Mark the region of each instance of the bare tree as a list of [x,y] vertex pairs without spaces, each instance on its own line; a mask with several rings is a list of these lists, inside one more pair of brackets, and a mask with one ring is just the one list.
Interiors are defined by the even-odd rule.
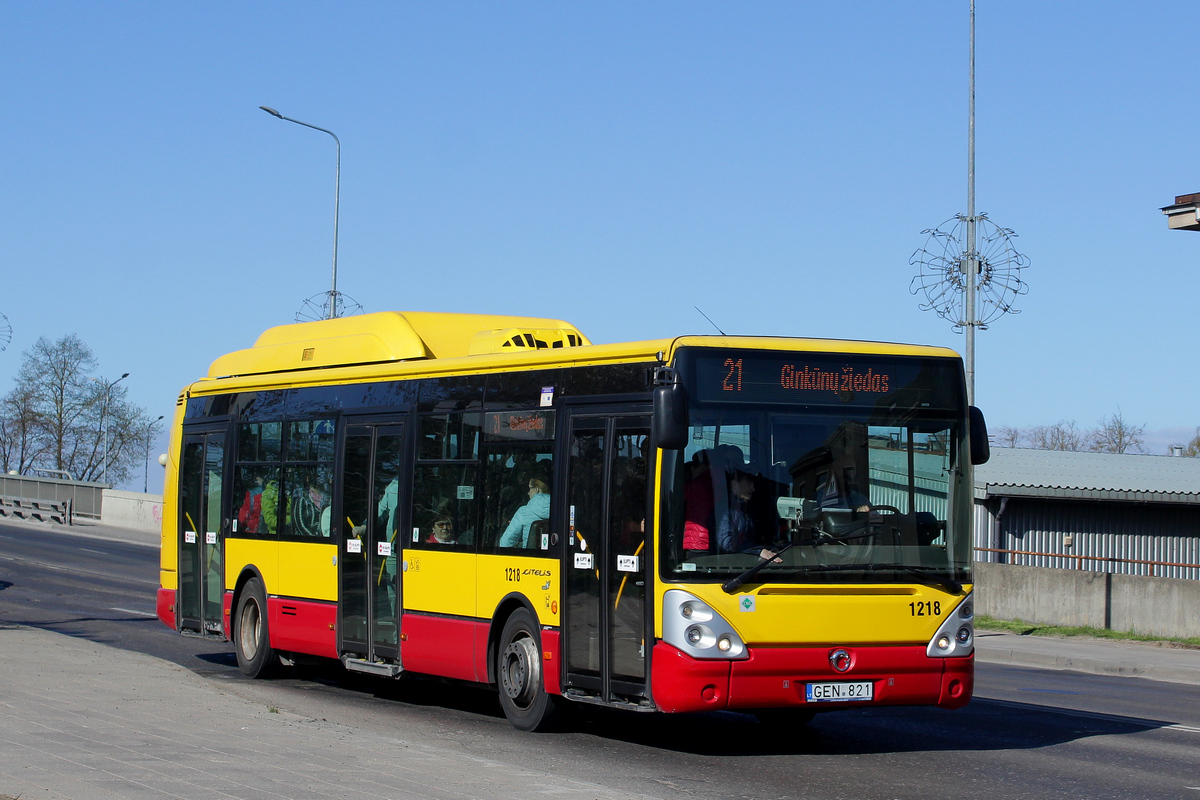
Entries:
[[1142,445],[1145,425],[1133,425],[1124,418],[1119,408],[1116,413],[1100,421],[1099,427],[1090,433],[1091,442],[1088,449],[1095,452],[1111,453],[1144,452]]
[[1184,455],[1188,457],[1200,457],[1200,427],[1197,427],[1196,434],[1184,448]]
[[1002,447],[1013,448],[1020,446],[1024,439],[1024,433],[1018,428],[1010,426],[1002,426],[997,428],[992,437],[996,446]]
[[16,378],[16,387],[0,405],[4,425],[0,429],[0,452],[8,469],[46,468],[69,472],[79,480],[99,480],[105,464],[105,428],[107,428],[107,471],[110,484],[126,480],[141,451],[139,446],[147,421],[145,410],[127,401],[125,388],[92,375],[97,363],[92,350],[73,333],[53,342],[41,337],[23,356],[24,360]]
[[23,473],[30,469],[45,450],[45,440],[43,434],[43,421],[35,405],[31,391],[27,388],[19,387],[13,390],[0,401],[0,464],[4,472],[15,471]]
[[1085,449],[1086,436],[1078,430],[1074,421],[1064,421],[1046,426],[1036,426],[1030,429],[1027,435],[1029,446],[1035,449],[1067,451],[1077,451]]

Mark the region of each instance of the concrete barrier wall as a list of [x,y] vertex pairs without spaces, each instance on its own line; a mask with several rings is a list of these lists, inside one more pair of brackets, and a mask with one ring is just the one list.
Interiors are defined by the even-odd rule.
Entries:
[[145,494],[125,491],[104,489],[101,524],[110,525],[157,533],[161,531],[163,501],[161,495]]
[[1200,616],[1194,612],[1200,605],[1200,582],[1191,580],[1122,575],[1050,568],[976,562],[973,566],[977,613],[995,618],[1047,625],[1085,626],[1169,637],[1200,637]]
[[1195,580],[1166,578],[1149,578],[1137,576],[1113,575],[1111,597],[1111,628],[1115,630],[1132,631],[1144,634],[1183,637],[1200,637],[1200,582]]

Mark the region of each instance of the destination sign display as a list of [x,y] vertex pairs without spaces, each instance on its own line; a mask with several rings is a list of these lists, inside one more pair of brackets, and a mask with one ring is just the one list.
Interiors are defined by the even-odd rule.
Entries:
[[680,352],[679,363],[690,395],[695,401],[769,404],[864,405],[870,406],[914,403],[919,407],[955,408],[961,406],[962,376],[960,361],[951,359],[845,354],[689,349]]
[[484,437],[488,441],[507,440],[541,441],[553,439],[555,412],[551,409],[534,411],[488,412],[484,414]]

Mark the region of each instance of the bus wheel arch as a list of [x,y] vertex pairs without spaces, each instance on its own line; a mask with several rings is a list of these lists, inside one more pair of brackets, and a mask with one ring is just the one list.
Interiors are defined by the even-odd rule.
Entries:
[[236,629],[237,623],[237,611],[246,584],[252,579],[258,578],[265,590],[266,581],[258,570],[253,566],[246,566],[240,572],[233,588],[229,611],[230,617],[228,626],[229,630],[229,641],[234,643],[237,633]]
[[511,593],[500,600],[493,615],[488,634],[487,645],[487,682],[491,684],[498,684],[499,677],[495,671],[500,638],[508,619],[517,611],[523,609],[531,615],[536,624],[537,616],[532,606],[524,595],[516,593]]

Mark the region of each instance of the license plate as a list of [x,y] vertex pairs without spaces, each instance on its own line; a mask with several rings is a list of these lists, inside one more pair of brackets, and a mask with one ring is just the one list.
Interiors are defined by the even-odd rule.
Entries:
[[872,700],[874,684],[870,681],[860,682],[806,683],[806,702],[812,703],[821,702],[836,702]]

